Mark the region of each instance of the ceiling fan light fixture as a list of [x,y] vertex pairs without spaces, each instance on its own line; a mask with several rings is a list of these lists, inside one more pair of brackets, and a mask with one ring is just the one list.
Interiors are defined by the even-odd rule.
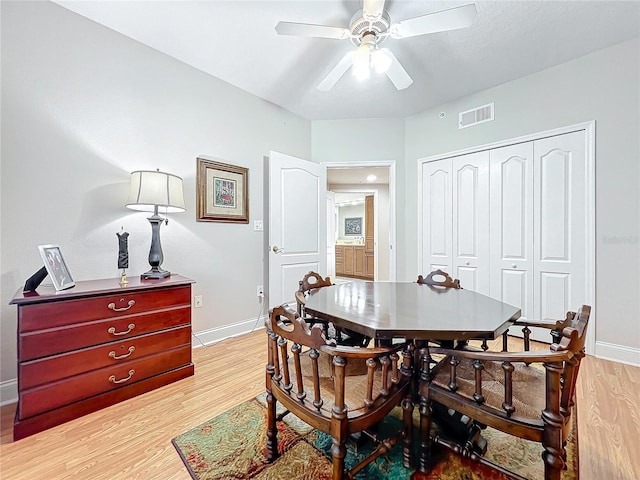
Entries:
[[353,69],[352,68],[353,74],[358,80],[365,80],[369,78],[370,62],[370,58],[371,52],[368,44],[363,43],[358,47],[354,51],[352,59]]
[[353,66],[358,69],[363,69],[369,67],[370,59],[370,49],[368,45],[362,43],[354,52],[353,57],[352,62],[353,60]]
[[378,74],[386,73],[390,67],[392,62],[392,58],[388,54],[389,50],[385,48],[374,50],[371,54],[370,60],[371,64]]

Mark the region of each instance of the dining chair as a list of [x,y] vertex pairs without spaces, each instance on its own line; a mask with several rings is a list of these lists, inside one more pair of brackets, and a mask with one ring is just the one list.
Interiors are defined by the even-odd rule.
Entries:
[[[550,340],[552,343],[556,343],[561,339],[563,329],[569,325],[571,320],[570,316],[571,312],[568,312],[566,319],[556,321],[552,320],[531,321],[524,319],[518,319],[512,323],[513,327],[521,327],[524,351],[530,351],[531,340],[530,336],[532,332],[531,328],[537,328],[549,330]],[[508,351],[508,341],[509,329],[502,334],[502,351]]]
[[[412,400],[413,346],[409,343],[381,348],[367,348],[336,345],[325,337],[319,325],[311,327],[287,304],[273,309],[266,323],[268,339],[268,361],[266,369],[267,431],[267,460],[272,463],[280,453],[277,447],[278,422],[284,415],[291,413],[318,430],[331,436],[332,448],[333,480],[352,478],[369,463],[392,448],[402,438],[403,462],[409,468],[411,461],[413,404]],[[348,471],[345,464],[346,444],[349,436],[360,431],[374,440],[376,447],[372,453]],[[400,403],[403,411],[402,426],[394,437],[382,439],[368,430],[376,425]],[[281,416],[276,416],[276,402],[281,403],[287,411]],[[402,351],[402,362],[397,353]]]
[[318,273],[310,270],[299,282],[299,287],[295,294],[298,315],[303,318],[310,327],[316,324],[321,324],[326,337],[328,338],[330,322],[324,319],[307,315],[305,311],[306,299],[309,293],[316,289],[334,285],[334,284],[328,276],[324,278]]
[[[416,283],[423,285],[428,285],[433,288],[439,288],[446,289],[451,288],[458,289],[462,289],[459,279],[454,279],[446,272],[440,269],[438,269],[431,272],[425,277],[419,275]],[[434,341],[432,342],[444,347],[449,348],[453,348],[455,342],[451,341]],[[469,343],[466,341],[458,341],[456,344],[458,348],[462,348]],[[482,345],[486,347],[486,339]]]
[[461,287],[459,279],[452,279],[449,274],[442,270],[438,269],[431,272],[425,277],[419,275],[416,283],[439,287],[452,288],[460,289]]
[[[434,366],[428,374],[430,382],[422,388],[426,405],[421,405],[420,411],[424,413],[421,429],[422,440],[425,444],[421,452],[420,465],[428,465],[428,454],[432,442],[448,448],[464,457],[489,465],[515,478],[522,478],[485,459],[486,443],[479,434],[488,426],[514,436],[543,444],[544,480],[560,480],[566,457],[566,446],[575,399],[575,387],[581,360],[585,356],[584,346],[591,308],[584,304],[577,313],[569,312],[566,318],[567,323],[560,336],[547,351],[499,352],[432,348],[429,353],[445,355],[445,359]],[[431,424],[431,413],[455,411],[468,421],[464,436],[445,428],[431,438],[428,434]]]
[[308,325],[321,324],[327,338],[334,338],[338,344],[356,346],[367,346],[370,341],[370,338],[359,333],[337,327],[327,320],[309,315],[305,311],[306,299],[310,292],[316,289],[334,285],[331,281],[329,277],[324,278],[316,272],[310,271],[299,282],[299,288],[295,295],[298,315],[302,317]]

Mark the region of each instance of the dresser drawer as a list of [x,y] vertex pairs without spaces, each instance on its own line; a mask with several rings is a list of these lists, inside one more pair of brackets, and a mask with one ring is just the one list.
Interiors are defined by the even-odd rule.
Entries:
[[166,330],[158,333],[152,333],[114,342],[35,360],[19,362],[18,373],[19,390],[28,389],[44,384],[112,365],[117,365],[149,355],[163,352],[175,347],[190,344],[191,338],[191,329],[189,325]]
[[121,318],[109,319],[34,332],[19,334],[18,339],[21,356],[21,361],[25,361],[62,353],[78,349],[129,338],[178,326],[190,324],[191,306],[186,306],[158,312],[136,315],[131,315]]
[[136,382],[191,363],[191,345],[186,345],[165,352],[147,356],[140,359],[106,367],[35,388],[20,391],[18,416],[20,420],[84,399],[112,390],[132,384]]
[[159,289],[150,291],[131,292],[103,295],[60,302],[52,301],[31,305],[22,306],[19,310],[19,334],[23,333],[104,319],[116,318],[181,306],[190,305],[190,286],[175,287]]

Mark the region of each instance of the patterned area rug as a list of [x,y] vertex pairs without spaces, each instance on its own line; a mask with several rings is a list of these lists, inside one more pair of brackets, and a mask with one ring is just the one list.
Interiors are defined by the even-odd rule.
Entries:
[[[193,479],[199,480],[256,479],[262,480],[293,479],[323,480],[332,478],[330,436],[313,429],[290,413],[283,422],[278,422],[278,451],[283,453],[272,465],[266,462],[266,411],[263,398],[259,397],[241,404],[173,439],[173,443]],[[401,441],[390,452],[380,457],[357,474],[356,479],[369,480],[507,480],[506,476],[493,469],[462,458],[447,451],[437,452],[437,465],[427,474],[405,469],[402,465]],[[490,445],[485,457],[531,480],[544,478],[540,444],[517,439],[488,428],[482,433]],[[372,450],[371,442],[365,440],[358,442],[348,441],[346,462],[348,467],[352,467]],[[568,468],[563,474],[563,480],[576,480],[578,471],[577,442],[572,432],[568,444]],[[399,409],[387,417],[379,429],[380,436],[385,436],[387,431],[398,431],[401,426]]]

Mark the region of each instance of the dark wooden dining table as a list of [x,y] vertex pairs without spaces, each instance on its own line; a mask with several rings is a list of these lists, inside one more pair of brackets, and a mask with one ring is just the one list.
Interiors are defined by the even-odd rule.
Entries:
[[470,290],[436,287],[409,282],[387,282],[353,281],[313,290],[307,299],[305,311],[318,317],[327,319],[339,327],[349,329],[375,339],[390,339],[397,338],[435,340],[458,340],[483,339],[492,340],[503,334],[521,314],[520,309]]
[[[503,334],[521,314],[521,309],[470,290],[438,287],[407,282],[384,282],[354,281],[321,288],[311,292],[306,301],[305,312],[330,321],[337,327],[351,330],[383,342],[398,338],[415,341],[417,366],[414,370],[415,382],[414,402],[419,403],[421,416],[427,414],[427,396],[431,359],[427,341],[463,342],[473,339],[493,340]],[[424,472],[428,471],[431,457],[428,438],[427,422],[420,421],[420,451],[418,469]],[[461,416],[457,414],[451,418],[445,416],[435,419],[443,422],[458,422]]]

